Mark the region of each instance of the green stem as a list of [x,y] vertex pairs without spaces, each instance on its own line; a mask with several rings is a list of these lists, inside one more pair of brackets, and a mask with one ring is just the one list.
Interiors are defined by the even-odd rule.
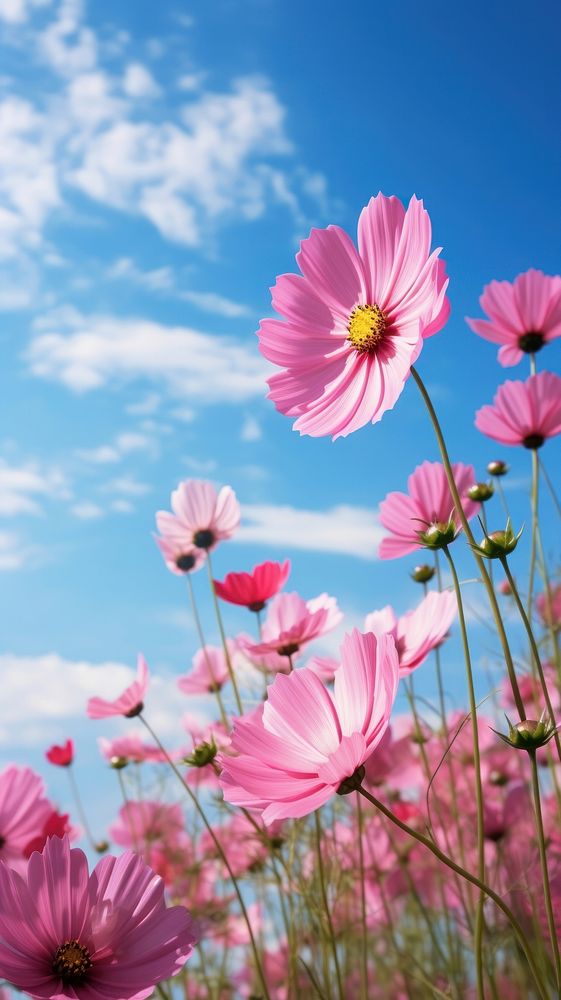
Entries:
[[559,516],[561,517],[561,503],[556,493],[552,482],[547,472],[542,459],[538,455],[538,464],[550,493],[552,500]]
[[68,773],[69,780],[72,792],[76,805],[79,816],[88,840],[93,850],[98,850],[98,846],[93,836],[89,826],[75,777],[72,763],[66,769]]
[[[476,796],[478,876],[480,881],[484,881],[485,875],[484,831],[484,811],[477,713],[472,666],[460,585],[454,562],[446,545],[443,550],[452,574],[458,608],[458,612],[466,670],[473,744]],[[476,965],[476,979],[478,1000],[484,1000],[483,952],[482,948],[483,926],[483,911],[484,893],[480,892],[476,913],[474,933],[474,946]]]
[[362,805],[362,801],[359,795],[357,795],[358,842],[359,846],[360,889],[361,897],[361,928],[362,932],[361,937],[361,995],[364,1000],[368,1000],[367,924],[366,919],[366,884],[364,854],[364,845],[363,841],[364,831]]
[[477,877],[459,865],[451,858],[444,854],[433,841],[398,818],[388,808],[361,786],[359,792],[378,809],[395,825],[424,846],[439,860],[453,871],[484,892],[497,906],[504,913],[512,927],[520,947],[526,958],[533,975],[540,997],[544,1000],[551,1000],[542,979],[540,970],[535,961],[530,945],[527,940],[523,930],[510,908],[497,893]]
[[549,933],[554,959],[557,993],[561,992],[561,959],[554,918],[548,869],[547,862],[545,836],[544,832],[540,798],[540,791],[536,755],[536,751],[527,751],[531,761],[532,782],[532,788],[538,838],[538,842],[546,911]]
[[532,609],[536,559],[536,550],[538,523],[539,483],[539,469],[537,453],[537,449],[532,449],[532,476],[531,499],[532,524],[531,539],[531,546],[529,576],[527,603],[527,615],[531,620],[532,614]]
[[[208,655],[206,643],[195,598],[194,591],[190,575],[187,574],[188,587],[192,612],[201,647],[204,653],[205,659],[210,674],[214,681],[214,678],[211,661]],[[213,688],[213,692],[217,700],[221,718],[223,724],[227,731],[230,727],[221,694],[219,685],[215,683]]]
[[232,882],[247,928],[256,968],[266,1000],[271,999],[250,920],[237,880],[224,851],[196,796],[183,778],[179,770],[156,734],[142,713],[138,717],[150,734],[165,757],[168,764],[187,793],[202,821],[214,844]]
[[[421,378],[412,365],[411,372],[418,387],[430,417],[441,455],[450,491],[468,543],[472,546],[476,543],[468,521],[462,506],[443,434],[435,411],[427,391]],[[515,672],[513,660],[496,596],[482,557],[472,548],[473,554],[486,590],[498,633],[517,710],[521,720],[525,720],[526,715]]]
[[345,996],[343,988],[335,935],[328,899],[324,868],[321,847],[321,838],[322,834],[318,809],[314,814],[315,822],[316,844],[321,893],[323,906],[327,922],[330,940],[334,961],[338,988],[339,1000],[345,1000]]
[[233,690],[236,703],[239,714],[243,715],[243,709],[228,647],[218,600],[214,584],[210,551],[207,554],[207,565],[210,587],[212,594],[215,611],[226,663]]

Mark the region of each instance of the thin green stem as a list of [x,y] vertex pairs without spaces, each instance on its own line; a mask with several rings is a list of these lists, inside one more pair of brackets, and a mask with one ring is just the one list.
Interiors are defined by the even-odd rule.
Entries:
[[532,476],[531,499],[532,526],[531,535],[531,546],[529,576],[527,600],[527,612],[528,618],[532,618],[532,609],[534,585],[536,560],[536,551],[538,524],[539,482],[539,469],[537,453],[537,449],[532,449]]
[[[475,778],[477,822],[477,840],[478,874],[480,881],[484,881],[485,875],[484,831],[484,811],[477,712],[472,666],[460,585],[454,562],[447,546],[443,550],[449,565],[452,575],[458,608],[458,613],[466,670],[472,732]],[[480,892],[476,913],[474,933],[474,946],[476,965],[476,980],[478,1000],[485,1000],[484,994],[483,953],[482,943],[483,931],[483,910],[484,894]]]
[[558,514],[561,518],[561,503],[557,495],[552,482],[548,474],[542,459],[538,455],[538,464],[545,481]]
[[[68,775],[69,781],[79,816],[88,840],[93,850],[98,850],[98,845],[92,834],[82,802],[77,783],[75,777],[72,763],[66,768]],[[107,850],[107,845],[105,845],[104,850]]]
[[[412,365],[411,372],[418,387],[430,417],[441,455],[449,487],[456,509],[457,513],[468,542],[472,546],[476,544],[475,540],[461,502],[446,445],[437,415],[423,382],[416,370]],[[515,672],[513,660],[496,596],[482,557],[472,548],[473,554],[486,590],[499,637],[515,702],[520,719],[524,720],[526,715]]]
[[360,787],[359,792],[378,809],[395,825],[424,846],[440,861],[486,894],[506,916],[512,927],[520,947],[526,958],[542,1000],[550,1000],[549,994],[542,978],[540,970],[535,961],[532,950],[523,930],[511,909],[496,892],[477,877],[457,863],[441,851],[433,841],[398,818],[380,801],[364,788]]
[[327,923],[330,941],[333,955],[336,974],[339,1000],[345,1000],[335,934],[330,910],[323,862],[321,845],[322,833],[319,815],[319,809],[314,812],[315,823],[316,845],[318,864],[318,868],[322,901]]
[[[195,598],[194,591],[190,575],[187,574],[188,589],[189,593],[192,612],[201,647],[203,651],[208,670],[214,681],[211,659],[208,655],[206,643]],[[229,730],[229,723],[220,690],[220,686],[215,683],[213,688],[213,692],[216,698],[219,709],[222,722],[225,728]]]
[[364,845],[363,841],[364,833],[364,828],[362,806],[362,800],[357,793],[357,809],[358,831],[360,888],[361,898],[361,995],[364,1000],[368,1000],[368,981],[367,938],[366,903],[366,884],[364,854]]
[[528,756],[530,757],[532,778],[532,789],[538,837],[538,845],[543,884],[545,905],[550,938],[554,959],[557,992],[561,993],[561,959],[554,917],[547,861],[545,837],[541,807],[538,771],[535,751],[529,751]]
[[248,912],[237,880],[222,846],[215,833],[201,805],[191,789],[182,776],[179,770],[162,743],[142,713],[138,717],[150,734],[165,757],[167,762],[189,797],[201,819],[215,846],[232,882],[248,932],[256,969],[266,1000],[271,999],[250,920]]
[[213,599],[214,607],[228,671],[238,711],[241,716],[243,713],[243,708],[231,660],[219,605],[213,578],[212,567],[210,552],[207,552],[207,565],[210,587]]

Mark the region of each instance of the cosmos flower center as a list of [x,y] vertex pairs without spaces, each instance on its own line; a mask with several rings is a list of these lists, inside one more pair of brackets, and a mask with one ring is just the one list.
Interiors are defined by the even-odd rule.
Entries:
[[520,336],[518,340],[518,345],[521,350],[526,353],[535,353],[543,347],[544,343],[544,334],[538,331],[528,331]]
[[56,975],[60,976],[64,985],[74,985],[84,983],[93,963],[87,949],[74,939],[66,942],[58,948],[53,959],[52,970]]
[[196,563],[196,559],[194,555],[190,554],[180,554],[176,559],[176,565],[179,570],[183,572],[188,572],[193,569]]
[[386,318],[378,305],[359,305],[354,308],[349,318],[348,329],[349,334],[348,339],[353,346],[359,353],[370,352],[375,350],[384,336],[386,328]]
[[213,545],[215,541],[215,536],[212,530],[208,529],[199,529],[193,536],[193,543],[197,548],[206,549],[210,549]]
[[538,433],[533,433],[535,434],[530,434],[525,437],[522,442],[526,448],[535,450],[539,448],[543,445],[545,439],[543,435]]

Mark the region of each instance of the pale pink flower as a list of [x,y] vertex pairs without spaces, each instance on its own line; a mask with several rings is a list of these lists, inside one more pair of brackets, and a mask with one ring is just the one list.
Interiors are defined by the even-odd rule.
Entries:
[[87,707],[87,715],[93,719],[101,719],[116,715],[120,715],[130,718],[137,716],[142,712],[144,699],[148,684],[149,673],[147,664],[143,656],[139,654],[137,664],[137,679],[125,689],[119,697],[111,701],[98,697],[93,697],[88,700]]
[[287,676],[279,674],[269,688],[267,701],[250,715],[236,720],[232,738],[232,750],[240,752],[238,757],[222,755],[220,761],[223,771],[220,779],[226,801],[236,805],[260,811],[266,824],[278,819],[302,817],[316,810],[338,792],[342,793],[357,787],[364,773],[362,766],[380,741],[388,725],[399,679],[399,664],[392,636],[362,635],[356,629],[343,640],[341,665],[335,675],[333,695],[312,671],[302,668]]
[[156,984],[174,975],[182,969],[197,940],[197,927],[184,906],[165,907],[163,881],[136,855],[128,851],[118,858],[106,855],[89,875],[86,855],[79,849],[71,849],[67,838],[52,837],[41,854],[35,852],[28,861],[25,878],[0,863],[0,977],[37,1000],[77,1000],[144,1000],[151,995]]
[[[380,523],[390,532],[392,537],[384,538],[380,544],[379,555],[382,559],[396,558],[413,552],[423,547],[419,534],[433,524],[445,524],[452,520],[459,531],[460,523],[442,463],[425,461],[408,477],[408,493],[391,492],[380,505]],[[465,515],[470,520],[481,506],[465,496],[466,490],[476,480],[473,466],[454,462],[452,470]]]
[[442,644],[447,637],[450,626],[457,612],[457,602],[454,593],[449,591],[430,591],[416,608],[397,618],[392,607],[388,605],[381,610],[372,612],[365,617],[364,630],[379,635],[388,633],[393,636],[398,654],[400,666],[400,677],[407,676],[425,661],[430,652]]
[[216,593],[221,599],[233,604],[243,606],[254,612],[259,612],[265,607],[266,603],[282,589],[290,573],[291,565],[287,559],[283,564],[270,561],[255,566],[251,573],[244,572],[230,573],[225,577],[224,581],[213,580]]
[[313,656],[306,662],[305,667],[317,675],[322,682],[329,683],[333,681],[336,671],[340,665],[339,661],[332,657],[327,657]]
[[530,449],[538,449],[549,438],[561,433],[561,377],[545,371],[529,377],[525,382],[507,381],[498,388],[493,404],[484,406],[476,412],[475,425],[485,435],[506,445],[522,445]]
[[302,273],[280,275],[272,291],[272,306],[285,319],[263,319],[259,331],[261,354],[285,370],[269,378],[270,397],[280,412],[297,418],[293,428],[303,434],[345,436],[370,422],[377,422],[396,402],[425,339],[442,328],[449,316],[449,304],[445,294],[448,282],[439,248],[431,253],[431,222],[422,202],[413,196],[406,211],[399,199],[378,194],[362,211],[358,223],[358,253],[350,237],[338,226],[312,230],[309,238],[303,241],[296,259]]
[[324,593],[313,599],[305,601],[296,592],[277,594],[269,606],[267,617],[263,624],[261,642],[255,643],[240,637],[239,642],[252,657],[274,653],[286,657],[293,656],[306,644],[336,627],[341,621],[343,616],[337,606],[336,599]]
[[[206,645],[195,653],[192,661],[193,667],[191,672],[177,680],[177,685],[184,694],[197,694],[218,691],[229,680],[229,671],[223,648]],[[237,648],[234,642],[227,640],[227,647],[232,661]]]
[[549,593],[546,591],[536,597],[536,608],[544,624],[556,630],[560,628],[561,624],[561,582],[550,588]]
[[524,353],[534,353],[547,343],[561,335],[561,276],[549,276],[538,270],[532,269],[516,277],[513,283],[505,281],[493,281],[486,286],[479,301],[482,309],[489,316],[488,320],[466,318],[473,331],[488,341],[502,345],[498,353],[498,361],[505,367],[516,365],[522,358]]
[[156,745],[145,743],[137,733],[125,736],[120,736],[113,739],[102,737],[98,738],[98,744],[103,757],[110,763],[116,759],[138,763],[147,762],[167,762],[165,755]]
[[157,511],[156,521],[161,537],[155,537],[169,569],[180,574],[198,569],[207,552],[213,549],[219,541],[230,538],[239,526],[240,518],[240,507],[232,487],[225,486],[217,493],[212,483],[201,480],[187,480],[181,482],[171,496],[172,513],[167,511]]
[[19,866],[24,857],[27,845],[35,838],[42,835],[45,826],[53,813],[53,806],[46,797],[44,784],[39,775],[27,767],[8,765],[0,774],[0,860],[11,866]]

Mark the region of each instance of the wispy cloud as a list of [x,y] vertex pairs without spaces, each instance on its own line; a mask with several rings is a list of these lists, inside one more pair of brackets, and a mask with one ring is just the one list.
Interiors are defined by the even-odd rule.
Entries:
[[36,514],[40,512],[44,501],[52,499],[66,499],[70,494],[66,478],[60,470],[32,462],[16,465],[0,460],[0,515],[9,517],[21,514]]
[[373,509],[344,505],[336,506],[324,511],[317,511],[295,508],[291,506],[261,505],[243,505],[244,521],[233,541],[257,543],[287,550],[293,548],[311,551],[335,553],[349,555],[362,559],[372,560],[377,558],[378,545],[384,534]]

